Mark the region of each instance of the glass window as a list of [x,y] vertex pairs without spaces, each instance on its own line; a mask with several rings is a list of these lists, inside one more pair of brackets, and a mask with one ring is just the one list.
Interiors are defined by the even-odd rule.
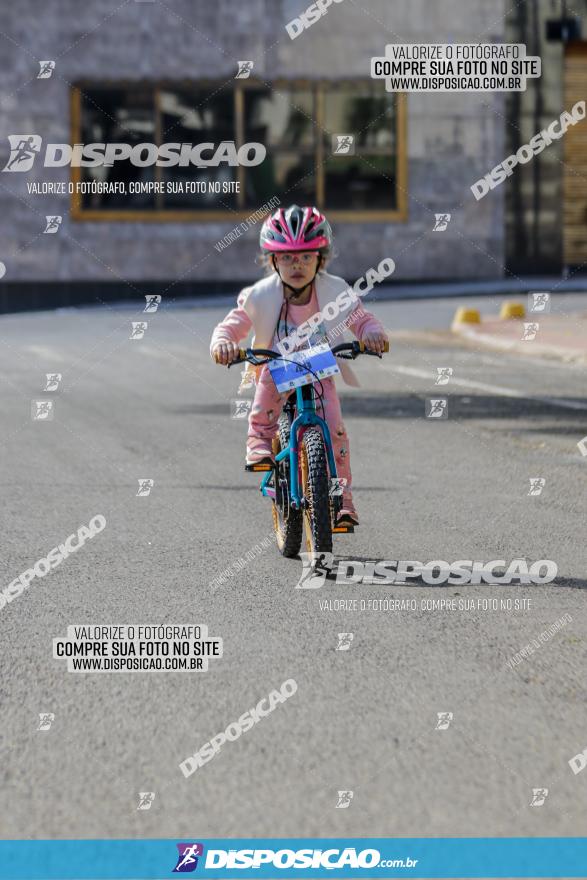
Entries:
[[[405,146],[400,141],[400,100],[398,95],[381,91],[381,84],[367,81],[297,83],[280,81],[270,87],[248,79],[225,82],[207,81],[158,84],[129,84],[107,87],[84,86],[75,90],[74,142],[180,144],[235,142],[237,147],[246,142],[260,142],[267,150],[265,161],[254,167],[184,165],[135,167],[129,160],[117,161],[110,167],[84,167],[71,172],[83,181],[154,182],[162,186],[163,193],[84,194],[73,204],[74,216],[112,219],[139,218],[151,215],[156,219],[172,213],[173,219],[204,219],[213,211],[215,218],[240,219],[276,195],[283,203],[316,204],[325,210],[345,212],[361,211],[367,220],[370,212],[401,213],[399,196]],[[336,147],[339,135],[353,137],[352,149]],[[217,192],[207,191],[210,183]]]

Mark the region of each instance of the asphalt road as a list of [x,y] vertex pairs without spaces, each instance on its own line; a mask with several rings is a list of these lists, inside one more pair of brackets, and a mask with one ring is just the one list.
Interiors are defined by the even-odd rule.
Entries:
[[[361,525],[354,535],[335,538],[337,558],[360,560],[551,559],[559,566],[555,583],[539,587],[326,585],[316,590],[296,590],[302,566],[268,546],[219,588],[209,583],[271,532],[270,504],[257,492],[258,478],[243,471],[245,422],[229,415],[238,375],[210,363],[209,334],[225,308],[175,308],[148,316],[118,308],[7,316],[0,319],[0,372],[3,415],[2,451],[3,584],[7,584],[98,513],[107,519],[106,529],[0,611],[2,664],[0,789],[2,837],[13,838],[303,836],[500,836],[583,835],[587,816],[587,771],[574,775],[567,761],[587,747],[585,675],[587,556],[585,541],[587,462],[575,445],[587,432],[586,371],[573,365],[474,350],[446,332],[454,302],[380,303],[372,308],[395,333],[388,357],[357,361],[361,389],[341,389]],[[73,624],[159,624],[203,623],[224,642],[224,655],[205,672],[70,673],[52,654],[52,641]],[[177,765],[290,677],[298,683],[298,692],[186,780]],[[525,610],[424,610],[421,600],[436,599],[529,599]],[[325,599],[416,599],[416,611],[324,611]],[[513,669],[506,661],[567,613],[573,619]],[[447,420],[425,419],[424,400],[443,392],[450,398]],[[53,398],[54,420],[31,420],[31,400]],[[129,341],[130,321],[149,321],[145,339]],[[62,373],[61,390],[43,393],[46,372]],[[454,368],[448,387],[434,386],[437,366]],[[335,651],[339,631],[355,634],[349,651]],[[140,791],[156,792],[150,810],[136,810]],[[530,806],[533,787],[549,789],[543,806]],[[336,809],[339,790],[355,792],[349,808]],[[155,480],[149,497],[137,497],[138,479]],[[50,730],[38,731],[39,713],[55,713]],[[546,480],[540,496],[528,496],[531,477]],[[439,712],[454,713],[448,729],[436,730]]]

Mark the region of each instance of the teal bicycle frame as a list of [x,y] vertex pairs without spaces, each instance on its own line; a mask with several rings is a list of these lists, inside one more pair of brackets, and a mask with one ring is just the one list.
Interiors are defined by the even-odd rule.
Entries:
[[[290,483],[289,492],[291,505],[295,508],[302,508],[298,475],[299,451],[298,433],[302,427],[316,425],[321,428],[324,438],[329,469],[331,478],[336,478],[337,474],[329,427],[324,419],[317,414],[316,407],[315,389],[312,383],[295,388],[297,413],[291,425],[289,445],[277,454],[275,460],[276,464],[289,456],[290,470]],[[260,489],[263,495],[275,499],[276,489],[267,485],[275,472],[273,469],[266,473],[262,481]]]

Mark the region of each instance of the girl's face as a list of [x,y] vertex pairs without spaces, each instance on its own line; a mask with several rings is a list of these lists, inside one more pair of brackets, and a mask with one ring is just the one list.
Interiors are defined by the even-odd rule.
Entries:
[[281,252],[274,255],[279,272],[283,281],[295,288],[301,287],[310,283],[315,276],[320,256],[317,251],[307,251],[305,252]]

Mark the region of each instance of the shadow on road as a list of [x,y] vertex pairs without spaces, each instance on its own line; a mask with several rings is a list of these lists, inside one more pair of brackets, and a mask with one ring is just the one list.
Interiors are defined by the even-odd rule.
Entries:
[[[425,417],[425,400],[432,398],[448,398],[448,418],[468,419],[472,420],[491,419],[515,420],[522,419],[550,419],[557,422],[560,430],[561,416],[565,415],[567,421],[573,424],[587,421],[587,398],[579,397],[554,398],[584,407],[575,409],[558,406],[548,401],[531,398],[510,398],[502,396],[451,394],[440,388],[425,394],[357,394],[340,396],[343,413],[343,417],[378,419],[412,419]],[[166,408],[167,412],[174,415],[229,416],[229,405],[227,401],[222,403],[212,403],[192,404],[180,407]]]

